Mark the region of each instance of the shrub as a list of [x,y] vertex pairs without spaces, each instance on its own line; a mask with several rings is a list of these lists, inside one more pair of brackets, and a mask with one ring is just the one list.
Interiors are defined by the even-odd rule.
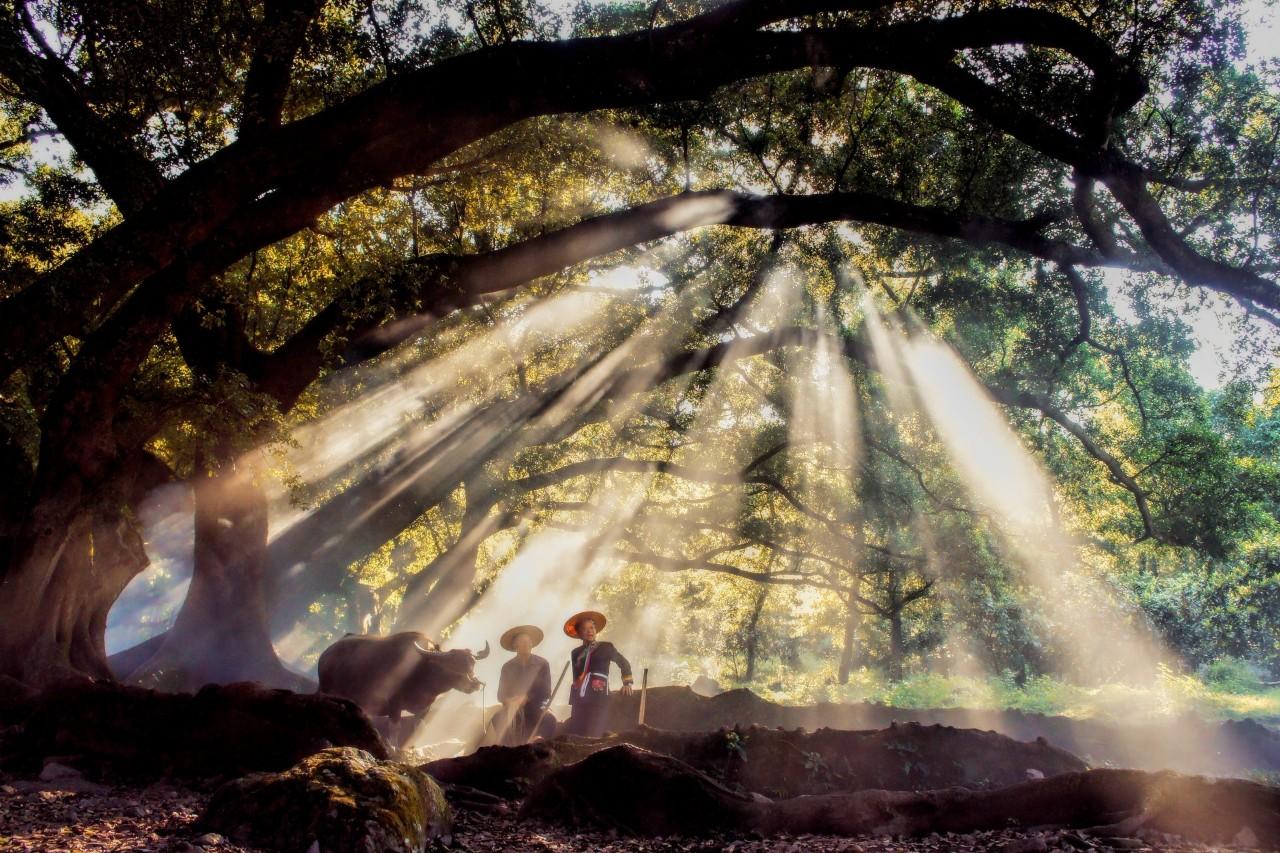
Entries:
[[1227,657],[1203,666],[1201,674],[1205,682],[1216,690],[1237,694],[1254,693],[1263,689],[1263,684],[1256,669],[1246,661],[1231,657]]

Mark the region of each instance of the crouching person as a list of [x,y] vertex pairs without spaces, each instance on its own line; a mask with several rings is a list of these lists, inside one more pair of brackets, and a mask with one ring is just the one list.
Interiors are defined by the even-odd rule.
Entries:
[[548,738],[554,736],[557,721],[551,713],[542,714],[550,699],[551,686],[549,662],[531,651],[543,640],[544,635],[541,629],[530,625],[521,625],[509,629],[500,637],[500,646],[516,655],[501,668],[497,697],[502,706],[492,719],[491,742],[507,745],[518,745],[526,743],[536,735]]

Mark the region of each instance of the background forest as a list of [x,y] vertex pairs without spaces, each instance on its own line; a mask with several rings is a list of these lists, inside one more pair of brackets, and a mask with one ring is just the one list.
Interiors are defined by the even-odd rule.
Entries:
[[[89,616],[118,676],[164,686],[274,672],[254,626],[265,624],[281,661],[301,673],[342,633],[414,629],[475,648],[511,623],[554,620],[594,602],[610,615],[609,637],[659,684],[704,676],[790,703],[870,697],[906,707],[1007,706],[1054,713],[1143,713],[1190,707],[1215,715],[1280,717],[1280,392],[1276,234],[1280,232],[1280,63],[1248,58],[1240,5],[1199,2],[911,3],[808,4],[788,17],[757,1],[763,30],[909,27],[944,15],[983,16],[1019,37],[949,46],[945,66],[820,55],[774,69],[743,61],[735,77],[633,103],[591,98],[590,68],[566,108],[535,108],[425,162],[329,180],[329,149],[299,131],[283,149],[302,162],[296,174],[266,158],[244,160],[245,200],[226,220],[247,231],[286,215],[260,206],[293,191],[324,202],[274,237],[234,245],[211,280],[166,312],[96,423],[67,389],[109,387],[76,372],[116,297],[49,297],[88,329],[28,334],[48,315],[30,308],[8,326],[2,402],[8,578],[40,548],[30,507],[61,506],[65,463],[104,512],[84,523],[86,559],[121,566],[114,595]],[[0,292],[8,306],[151,209],[151,192],[275,131],[252,112],[272,102],[277,124],[330,115],[385,82],[522,42],[657,33],[716,14],[693,2],[546,4],[516,0],[343,0],[271,4],[40,0],[15,6],[0,46]],[[1190,372],[1198,310],[1228,317],[1233,342],[1220,381],[1208,388]],[[186,585],[203,547],[254,550],[247,577]],[[77,141],[74,96],[134,154],[88,150]],[[242,101],[246,79],[285,54],[287,87]],[[114,441],[108,466],[59,441],[67,426]],[[263,14],[298,24],[273,51],[243,37]],[[231,537],[203,525],[201,507],[234,494]],[[519,89],[520,64],[475,73],[498,88]],[[383,117],[367,125],[410,149],[419,137]],[[182,212],[221,211],[215,181]],[[1058,15],[1089,35],[1053,36],[1038,15]],[[73,668],[98,666],[66,639]],[[1100,147],[1105,166],[1066,146]],[[1104,74],[1095,37],[1117,58]]]

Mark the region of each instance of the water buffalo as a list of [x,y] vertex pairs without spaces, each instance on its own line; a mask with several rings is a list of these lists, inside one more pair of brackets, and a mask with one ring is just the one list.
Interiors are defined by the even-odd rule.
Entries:
[[[389,717],[391,726],[391,740],[396,748],[402,747],[410,738],[436,698],[452,688],[471,694],[483,685],[474,675],[474,662],[489,656],[489,644],[478,654],[465,649],[444,650],[420,632],[402,632],[387,636],[348,634],[327,648],[320,656],[318,664],[319,691],[354,700],[370,717]],[[413,715],[407,731],[402,731],[400,720],[403,710]]]

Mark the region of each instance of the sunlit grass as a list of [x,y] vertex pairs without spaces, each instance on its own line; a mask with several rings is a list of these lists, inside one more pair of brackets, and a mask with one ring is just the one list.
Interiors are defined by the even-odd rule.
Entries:
[[822,702],[850,703],[871,702],[907,709],[941,709],[1010,710],[1080,719],[1105,719],[1134,722],[1192,714],[1211,720],[1251,718],[1270,723],[1280,722],[1280,689],[1258,683],[1244,684],[1221,679],[1221,673],[1181,674],[1162,669],[1148,686],[1113,683],[1084,686],[1048,676],[1031,677],[1019,686],[1011,676],[979,678],[924,673],[893,682],[866,668],[852,672],[848,684],[836,684],[829,669],[822,667],[805,674],[766,673],[747,686],[766,699],[786,705],[804,705]]

